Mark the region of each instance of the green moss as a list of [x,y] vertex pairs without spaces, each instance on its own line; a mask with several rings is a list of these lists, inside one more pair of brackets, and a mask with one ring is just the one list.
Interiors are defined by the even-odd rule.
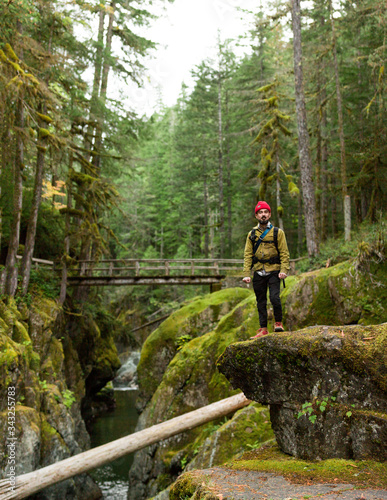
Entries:
[[169,496],[169,500],[219,500],[219,496],[209,491],[206,486],[209,482],[208,477],[198,471],[194,471],[185,473],[174,483],[170,491]]
[[13,340],[19,343],[27,342],[31,342],[27,329],[20,321],[16,320],[15,321],[14,325]]
[[[251,297],[251,291],[240,288],[223,290],[195,299],[174,313],[155,330],[148,338],[144,344],[141,353],[141,358],[138,368],[140,390],[147,394],[153,394],[161,380],[164,370],[177,351],[177,339],[185,334],[194,337],[200,336],[214,328],[223,311],[231,309],[247,297]],[[231,326],[223,323],[223,328],[227,330]],[[165,358],[165,365],[162,364],[161,358]]]
[[248,470],[269,472],[279,474],[293,481],[304,482],[334,482],[338,477],[341,483],[351,483],[363,488],[375,487],[378,488],[387,488],[387,463],[382,463],[369,460],[356,461],[352,460],[334,459],[312,462],[297,459],[281,452],[277,445],[273,446],[265,446],[258,450],[246,453],[241,459],[226,464],[227,467],[239,470]]
[[334,325],[359,323],[367,325],[374,324],[379,324],[387,321],[387,288],[385,284],[387,280],[387,262],[371,266],[371,272],[362,272],[354,268],[354,261],[346,261],[332,267],[320,269],[287,279],[287,288],[281,292],[281,296],[284,307],[284,322],[294,330],[313,324],[320,324]]

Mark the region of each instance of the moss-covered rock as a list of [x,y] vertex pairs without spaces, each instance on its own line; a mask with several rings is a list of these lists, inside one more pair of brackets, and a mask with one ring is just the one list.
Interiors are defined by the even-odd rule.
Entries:
[[[28,309],[21,303],[19,311],[14,300],[0,301],[0,392],[3,396],[0,401],[0,478],[5,478],[8,470],[7,437],[9,433],[7,404],[15,404],[16,469],[17,475],[29,472],[80,452],[89,447],[89,437],[81,413],[81,399],[85,393],[85,386],[77,353],[72,346],[71,338],[65,336],[63,316],[60,308],[55,301],[36,295]],[[83,476],[62,483],[40,493],[39,499],[83,498],[88,499],[97,498],[100,494],[99,489],[89,477]],[[90,493],[84,494],[85,484]]]
[[387,263],[373,264],[368,272],[356,270],[354,262],[348,260],[333,267],[306,273],[296,277],[287,278],[287,287],[283,291],[281,295],[284,311],[284,321],[290,331],[317,324],[336,325],[361,324],[367,325],[374,324],[379,324],[387,321]]
[[185,458],[187,462],[191,455],[194,456],[185,469],[186,470],[200,469],[222,464],[240,454],[248,449],[260,447],[265,442],[275,437],[271,428],[269,410],[255,403],[253,403],[248,406],[236,412],[232,418],[219,426],[208,426],[208,430],[212,430],[211,434],[203,441],[203,432],[198,438],[190,447],[189,452]]
[[185,343],[214,329],[221,318],[234,308],[241,301],[251,296],[252,292],[241,288],[223,290],[195,299],[175,312],[156,329],[148,338],[142,348],[140,362],[138,366],[138,377],[140,392],[137,405],[142,409],[150,399],[160,383],[167,367],[180,347]]
[[[144,428],[222,399],[235,393],[225,377],[217,371],[215,363],[218,357],[231,342],[248,338],[255,333],[258,320],[254,295],[250,293],[234,309],[221,318],[215,329],[186,343],[176,354],[169,364],[159,385],[151,400],[140,417],[138,428]],[[214,425],[219,425],[221,422],[214,422],[167,440],[160,445],[154,445],[144,450],[137,452],[130,473],[129,499],[137,500],[154,495],[168,485],[194,456],[199,447],[209,436]],[[243,448],[244,439],[240,433],[241,441],[236,438],[235,448],[239,449]],[[218,450],[218,458],[223,454]],[[164,477],[162,485],[159,480]]]
[[271,421],[278,443],[285,452],[306,459],[342,457],[340,458],[374,458],[378,460],[387,460],[387,452],[384,444],[387,437],[387,323],[376,326],[311,327],[294,333],[272,334],[258,340],[234,344],[228,347],[218,362],[219,370],[225,374],[235,388],[240,388],[248,398],[264,404],[270,404]]

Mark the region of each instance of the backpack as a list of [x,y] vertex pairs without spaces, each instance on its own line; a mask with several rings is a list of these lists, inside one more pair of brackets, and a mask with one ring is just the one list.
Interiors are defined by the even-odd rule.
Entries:
[[[274,226],[273,231],[273,240],[262,241],[266,235],[270,231],[271,227],[265,230],[257,240],[255,240],[256,230],[257,229],[253,229],[250,233],[249,238],[253,245],[253,255],[251,269],[255,263],[259,262],[263,263],[276,264],[281,264],[279,251],[278,246],[278,234],[279,228]],[[268,259],[258,259],[255,255],[261,243],[274,243],[278,254],[276,257],[272,257]]]

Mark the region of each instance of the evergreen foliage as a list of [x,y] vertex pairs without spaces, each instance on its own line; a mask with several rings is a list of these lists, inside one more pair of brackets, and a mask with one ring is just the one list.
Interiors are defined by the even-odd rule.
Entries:
[[[26,238],[34,210],[38,213],[35,223],[34,256],[72,262],[80,258],[130,258],[150,256],[166,258],[218,257],[241,258],[246,233],[254,225],[253,208],[259,198],[265,198],[273,208],[273,222],[285,228],[292,258],[305,254],[307,248],[304,226],[309,207],[303,206],[297,135],[293,59],[289,5],[281,1],[251,14],[251,29],[242,42],[250,48],[243,57],[236,57],[236,41],[218,39],[218,58],[204,60],[192,70],[194,85],[191,90],[183,84],[177,104],[142,119],[110,97],[111,75],[123,82],[129,79],[141,84],[145,56],[154,43],[142,36],[140,28],[152,21],[151,2],[132,3],[125,0],[60,2],[56,0],[4,2],[0,7],[0,60],[1,236],[2,261],[5,265],[1,285],[11,296],[15,291],[16,251],[32,249]],[[376,220],[386,198],[386,105],[385,78],[387,9],[384,1],[332,2],[325,0],[301,6],[305,100],[312,162],[317,232],[321,243],[342,233],[344,221],[342,198],[344,182],[351,199],[352,221]],[[93,72],[93,83],[86,83],[84,71],[89,66]],[[340,117],[337,89],[341,91],[342,113]],[[343,157],[346,163],[346,179],[342,175]],[[28,274],[28,257],[22,272]]]

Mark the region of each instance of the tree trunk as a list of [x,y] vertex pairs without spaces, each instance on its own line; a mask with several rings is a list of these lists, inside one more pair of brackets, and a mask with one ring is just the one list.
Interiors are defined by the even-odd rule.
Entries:
[[298,238],[297,243],[298,241],[297,250],[299,258],[302,254],[303,250],[303,217],[302,202],[302,198],[300,194],[298,197]]
[[210,258],[213,259],[215,258],[215,254],[214,235],[214,223],[215,225],[214,216],[214,212],[210,211],[210,218],[209,216],[210,222],[210,239],[209,244]]
[[337,218],[337,206],[336,189],[336,185],[335,176],[333,172],[330,176],[331,182],[330,190],[331,196],[331,213],[332,233],[333,237],[336,237],[338,233]]
[[226,90],[226,114],[227,118],[226,125],[226,136],[227,140],[226,144],[227,166],[227,221],[227,227],[228,233],[227,237],[228,243],[228,257],[232,258],[233,249],[232,248],[232,193],[231,172],[230,149],[230,140],[228,136],[229,130],[228,107],[228,93]]
[[218,82],[218,175],[219,197],[220,221],[220,257],[223,258],[224,256],[225,229],[224,218],[224,207],[223,164],[223,142],[222,119],[221,94],[222,94],[222,84],[220,71],[219,69]]
[[346,157],[344,133],[343,123],[342,100],[337,57],[336,36],[331,0],[329,0],[329,6],[332,30],[332,43],[336,89],[337,104],[338,114],[339,134],[340,146],[341,168],[342,193],[344,216],[344,227],[345,241],[349,241],[351,238],[351,201],[348,193],[347,184]]
[[[2,293],[4,292],[10,296],[14,296],[17,288],[18,272],[16,264],[19,245],[22,210],[23,190],[24,151],[24,145],[21,131],[25,126],[24,103],[24,94],[23,87],[20,87],[19,92],[15,117],[16,139],[14,169],[14,183],[13,206],[13,215],[10,232],[10,238],[7,256],[4,270],[1,277],[0,288]],[[24,32],[19,20],[16,27],[20,35]],[[20,58],[23,59],[23,51],[21,48],[20,53]]]
[[[109,22],[106,35],[105,52],[103,61],[100,93],[99,94],[101,106],[104,106],[106,101],[108,78],[110,67],[110,61],[109,59],[111,54],[114,18],[115,8],[116,2],[113,0],[111,2],[109,16]],[[96,130],[92,156],[92,162],[99,170],[100,166],[100,154],[102,143],[102,137],[103,119],[101,115],[98,118],[98,124]]]
[[204,191],[203,195],[204,213],[204,226],[205,230],[204,239],[204,254],[205,258],[208,258],[209,252],[209,229],[208,206],[208,189],[207,180],[206,163],[206,159],[204,156],[203,161],[204,183],[203,189]]
[[277,173],[276,182],[276,195],[277,209],[278,225],[280,229],[284,230],[284,227],[282,215],[281,195],[280,178],[280,165],[278,157],[278,151],[276,151],[276,175]]
[[[321,111],[322,115],[320,125],[322,142],[321,157],[321,184],[320,182],[321,189],[320,212],[320,219],[321,223],[320,232],[320,241],[325,241],[327,238],[328,214],[328,194],[327,190],[328,182],[328,146],[327,123],[327,114],[325,105]],[[324,87],[322,91],[322,101],[326,102],[326,91]]]
[[[37,146],[37,156],[35,178],[33,196],[30,216],[28,224],[25,246],[21,267],[22,283],[22,294],[26,295],[29,284],[32,261],[35,243],[38,215],[41,199],[42,188],[45,159],[45,155],[47,143],[47,138],[39,138]],[[44,114],[47,114],[47,107],[45,104],[40,111]],[[40,121],[39,128],[43,128],[45,123],[41,120]]]
[[[70,215],[69,211],[72,207],[72,199],[71,180],[67,187],[67,207],[68,211],[66,212],[65,221],[65,229],[64,250],[64,254],[62,258],[62,269],[61,284],[59,302],[61,305],[65,302],[67,290],[67,282],[68,270],[67,266],[70,250],[70,235],[71,231],[70,220]],[[69,155],[69,170],[71,170],[73,165],[73,156],[71,150]]]
[[104,4],[101,1],[99,15],[99,22],[97,43],[97,47],[96,51],[94,73],[92,95],[91,94],[90,107],[89,122],[86,133],[85,140],[85,148],[86,150],[85,155],[87,160],[89,161],[91,154],[91,148],[93,135],[95,127],[94,124],[98,115],[98,100],[101,81],[103,54],[104,23],[106,12]]
[[315,197],[314,186],[312,178],[312,165],[309,144],[309,135],[307,127],[307,121],[303,80],[302,58],[301,35],[301,23],[300,0],[292,0],[292,16],[293,36],[294,58],[295,86],[296,106],[298,129],[298,145],[301,179],[302,192],[304,209],[306,236],[308,255],[311,257],[318,255],[318,243],[315,225]]

